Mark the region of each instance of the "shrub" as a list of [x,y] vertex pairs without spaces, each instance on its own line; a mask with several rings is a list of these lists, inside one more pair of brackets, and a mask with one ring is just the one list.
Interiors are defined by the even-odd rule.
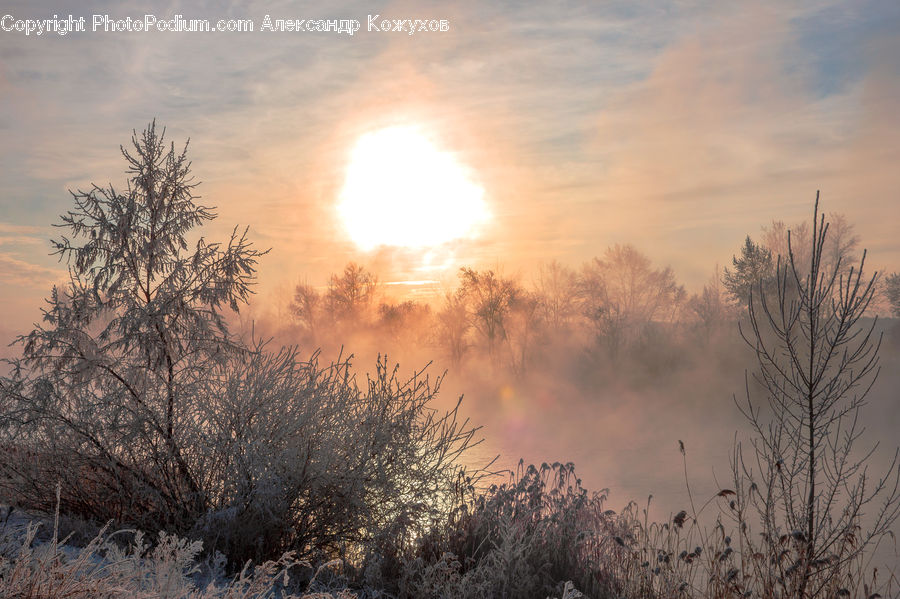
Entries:
[[111,186],[72,193],[76,207],[61,219],[72,235],[54,242],[71,275],[66,288],[53,288],[42,324],[20,339],[24,356],[13,362],[13,375],[0,380],[0,486],[6,498],[31,509],[51,510],[55,487],[60,483],[62,512],[102,522],[111,520],[149,530],[164,530],[205,540],[207,549],[224,551],[237,567],[247,559],[270,559],[292,549],[301,558],[357,557],[363,544],[404,522],[420,523],[436,516],[460,469],[456,459],[473,443],[475,430],[457,419],[457,408],[441,414],[429,406],[440,384],[418,371],[405,381],[380,358],[365,388],[359,389],[347,359],[320,369],[317,355],[303,362],[294,347],[271,352],[261,343],[249,344],[229,331],[225,320],[250,294],[260,253],[236,232],[225,245],[197,241],[194,250],[188,250],[188,232],[215,217],[210,209],[197,205],[185,150],[177,154],[152,123],[124,152],[130,180],[123,194]]
[[401,561],[398,572],[392,572],[384,578],[399,580],[396,591],[400,597],[531,597],[543,599],[551,595],[575,597],[575,588],[593,597],[609,596],[614,586],[606,567],[621,523],[613,511],[604,509],[605,494],[589,495],[575,475],[572,463],[524,467],[522,463],[506,483],[492,486],[482,493],[469,492],[465,501],[461,501],[449,520],[420,539],[414,551]]

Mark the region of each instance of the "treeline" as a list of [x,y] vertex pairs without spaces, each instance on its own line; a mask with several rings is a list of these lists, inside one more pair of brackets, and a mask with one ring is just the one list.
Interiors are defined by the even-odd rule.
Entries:
[[[229,327],[229,315],[247,305],[261,252],[237,229],[225,243],[185,240],[215,214],[197,203],[186,153],[166,144],[153,123],[124,152],[130,184],[72,192],[74,206],[61,220],[67,234],[52,243],[71,274],[67,285],[51,289],[42,323],[16,341],[22,353],[0,382],[0,502],[33,511],[161,533],[149,542],[140,533],[101,534],[71,561],[58,548],[59,516],[47,548],[33,552],[34,528],[11,540],[0,531],[0,597],[269,597],[311,591],[309,596],[435,598],[641,597],[651,599],[777,597],[878,597],[867,557],[900,518],[900,456],[878,479],[867,474],[870,452],[854,453],[860,410],[877,372],[878,343],[873,323],[861,324],[875,294],[874,279],[843,265],[857,249],[850,229],[832,254],[823,223],[808,234],[808,272],[793,238],[786,266],[775,243],[784,227],[774,224],[759,245],[748,238],[734,262],[697,294],[689,297],[669,268],[658,268],[631,246],[615,246],[577,270],[551,263],[530,286],[490,270],[460,269],[458,285],[434,304],[385,301],[374,274],[352,263],[321,292],[303,284],[294,293],[294,328],[316,346],[333,346],[359,337],[438,348],[460,365],[474,358],[523,373],[536,359],[570,361],[574,351],[605,365],[635,358],[645,370],[675,364],[686,344],[709,339],[746,307],[762,394],[748,386],[745,411],[752,443],[734,447],[731,484],[696,510],[694,502],[659,524],[633,504],[618,513],[606,508],[604,493],[585,490],[571,462],[519,467],[504,484],[487,485],[488,471],[465,465],[480,430],[461,417],[458,402],[439,412],[434,401],[441,382],[418,370],[407,378],[382,357],[362,384],[346,361],[320,366],[318,352],[302,359],[296,348],[249,343]],[[218,576],[234,575],[230,587],[201,591],[192,577],[201,560]],[[704,529],[700,512],[713,502],[719,513],[713,530]]]
[[[459,268],[456,286],[427,299],[391,299],[376,273],[354,262],[329,277],[326,286],[298,283],[288,304],[288,319],[276,334],[278,339],[308,347],[334,348],[335,342],[348,343],[355,339],[377,339],[378,351],[418,349],[455,367],[474,361],[522,374],[535,364],[546,364],[548,360],[589,360],[596,366],[634,359],[651,371],[680,366],[686,345],[695,350],[723,340],[721,335],[735,337],[733,323],[746,311],[753,288],[763,281],[762,291],[771,296],[775,293],[776,269],[792,256],[800,269],[809,268],[810,229],[805,221],[789,227],[782,221],[772,221],[757,243],[748,235],[729,266],[716,270],[699,292],[689,294],[670,267],[657,265],[633,245],[613,245],[601,255],[575,268],[553,261],[541,266],[530,282],[494,269]],[[822,255],[822,271],[845,279],[859,259],[859,237],[843,214],[830,214],[830,229]],[[884,277],[878,294],[887,308],[900,316],[900,274]]]
[[542,267],[532,285],[492,269],[460,268],[456,287],[429,301],[387,299],[376,274],[357,264],[349,263],[342,272],[331,276],[324,290],[305,283],[297,285],[289,306],[289,333],[305,346],[329,346],[332,338],[346,339],[362,335],[378,337],[385,347],[415,347],[431,350],[457,366],[470,359],[487,360],[493,365],[521,372],[541,356],[544,350],[565,343],[573,348],[602,350],[605,357],[615,358],[632,349],[653,342],[664,329],[680,328],[708,339],[721,324],[733,318],[735,311],[725,291],[714,280],[699,294],[689,297],[670,268],[658,268],[632,245],[616,246],[577,270],[554,261]]

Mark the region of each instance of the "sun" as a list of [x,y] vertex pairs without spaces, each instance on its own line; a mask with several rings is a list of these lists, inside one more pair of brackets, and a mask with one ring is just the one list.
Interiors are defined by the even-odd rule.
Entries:
[[361,135],[351,153],[344,183],[337,206],[338,212],[352,240],[366,252],[379,246],[392,246],[416,249],[435,247],[456,240],[474,236],[479,226],[490,218],[484,198],[484,188],[474,181],[469,171],[455,159],[452,153],[440,149],[415,126],[395,126]]

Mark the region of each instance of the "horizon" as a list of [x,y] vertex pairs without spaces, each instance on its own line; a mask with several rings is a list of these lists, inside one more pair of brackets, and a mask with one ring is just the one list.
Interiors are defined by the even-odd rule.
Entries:
[[[712,0],[570,2],[343,0],[328,3],[90,0],[73,9],[59,0],[12,0],[0,12],[0,518],[20,523],[55,511],[77,534],[45,553],[26,550],[35,530],[0,525],[1,562],[0,588],[61,589],[102,553],[114,560],[85,576],[86,591],[169,593],[213,596],[324,591],[314,597],[628,597],[661,599],[891,595],[900,584],[895,536],[900,515],[900,239],[900,2],[893,0],[725,3]],[[124,557],[99,540],[68,560],[92,521],[151,533]]]
[[[232,225],[248,226],[258,246],[273,249],[259,265],[260,297],[269,297],[303,279],[322,282],[349,261],[360,262],[394,280],[453,279],[460,266],[505,268],[524,275],[552,259],[576,266],[618,243],[631,243],[695,291],[737,254],[744,237],[779,219],[789,224],[807,219],[817,189],[826,213],[842,213],[854,224],[874,268],[889,272],[900,266],[900,243],[896,235],[898,184],[900,97],[900,7],[891,2],[823,3],[803,8],[775,3],[741,7],[699,3],[673,7],[619,3],[561,11],[533,6],[412,6],[404,3],[340,4],[325,10],[258,3],[222,11],[210,3],[180,8],[163,3],[91,4],[79,8],[89,31],[37,36],[9,30],[1,35],[0,95],[6,108],[2,121],[0,252],[0,300],[8,307],[2,328],[15,331],[38,318],[35,306],[65,271],[45,249],[54,224],[71,204],[66,190],[126,181],[118,148],[155,117],[176,145],[189,139],[202,202],[219,207],[210,238],[221,237]],[[395,127],[415,128],[439,156],[460,171],[482,194],[486,214],[477,224],[427,251],[356,240],[339,208],[353,149],[366,136]],[[253,20],[254,32],[90,32],[91,14],[122,18],[145,14]],[[358,18],[363,26],[354,35],[260,31],[265,14],[273,18]],[[414,15],[448,21],[449,31],[406,33],[368,31],[366,17]],[[13,2],[6,11],[14,19],[44,19],[73,12],[51,2]]]

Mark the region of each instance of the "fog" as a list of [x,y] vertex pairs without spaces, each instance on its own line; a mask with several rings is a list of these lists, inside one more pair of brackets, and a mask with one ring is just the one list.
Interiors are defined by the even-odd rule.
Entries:
[[[352,264],[357,284],[369,277],[370,288],[356,296],[362,308],[350,317],[335,317],[334,293],[347,281],[347,269],[317,287],[307,282],[297,287],[302,293],[272,298],[266,308],[257,303],[242,320],[258,337],[271,337],[274,344],[298,344],[306,354],[321,348],[323,361],[351,355],[358,378],[372,371],[377,357],[384,354],[410,376],[422,367],[432,376],[444,375],[435,407],[449,410],[462,395],[462,415],[480,427],[482,442],[464,458],[471,468],[490,466],[500,480],[520,464],[573,463],[587,490],[607,493],[607,505],[617,511],[634,501],[655,521],[667,521],[679,510],[696,508],[709,527],[722,512],[714,499],[719,490],[734,488],[732,461],[737,444],[751,452],[752,429],[735,402],[766,405],[766,391],[757,379],[759,366],[755,352],[741,334],[749,332],[747,308],[724,288],[718,272],[702,290],[688,294],[668,269],[651,264],[635,249],[631,260],[615,264],[613,247],[603,257],[576,268],[552,263],[533,273],[505,276],[501,271],[460,271],[458,287],[444,286],[439,292],[398,295],[396,287],[378,283],[378,274]],[[880,367],[860,416],[865,430],[855,445],[856,457],[874,450],[868,461],[870,485],[890,472],[900,429],[900,321],[888,317],[882,286],[861,329],[874,325],[872,341],[879,344]],[[478,320],[506,305],[503,333],[491,341]],[[874,553],[877,564],[897,563],[898,549],[885,542]],[[602,285],[589,285],[593,268],[604,263]],[[607,311],[599,310],[591,296],[600,289]],[[621,321],[603,320],[617,304]],[[655,289],[650,294],[634,287],[637,280]],[[616,287],[616,279],[629,281],[626,294]],[[451,331],[455,308],[461,330]],[[851,255],[859,238],[853,237]]]
[[[357,288],[350,295],[359,303],[351,308],[335,304],[335,293],[348,282],[346,270],[316,284],[299,275],[301,292],[257,299],[240,318],[243,331],[276,344],[300,345],[302,355],[321,350],[320,362],[351,356],[356,374],[363,380],[381,354],[409,375],[424,368],[431,377],[444,375],[436,405],[448,409],[462,396],[462,413],[481,428],[482,443],[466,458],[474,469],[492,462],[493,470],[514,469],[520,460],[535,464],[572,461],[587,488],[597,491],[608,489],[609,505],[619,510],[632,500],[644,506],[652,494],[650,517],[661,519],[688,506],[688,486],[699,505],[732,484],[731,457],[737,442],[747,445],[751,430],[734,402],[746,403],[748,390],[755,405],[765,403],[765,391],[755,379],[759,367],[753,350],[741,336],[739,322],[747,332],[747,311],[713,278],[706,287],[707,298],[715,297],[713,314],[700,305],[704,290],[689,294],[674,278],[661,284],[659,278],[645,277],[645,284],[668,286],[668,298],[651,292],[652,310],[634,299],[615,332],[592,311],[583,280],[590,275],[591,264],[569,267],[552,262],[533,273],[502,275],[502,269],[473,271],[488,294],[479,296],[461,271],[458,286],[424,290],[383,284],[376,271],[351,263]],[[881,368],[861,415],[866,431],[856,448],[861,452],[877,446],[869,474],[881,475],[891,463],[900,425],[897,391],[900,386],[900,322],[883,314],[875,322],[874,342],[883,336],[879,353]],[[504,284],[512,299],[504,310],[503,332],[491,340],[477,321],[485,316],[482,299],[495,308],[503,303]],[[569,291],[547,284],[548,268],[572,277]],[[450,329],[454,302],[467,304],[459,307],[456,356]],[[637,260],[631,272],[666,273],[666,268]],[[876,302],[871,313],[884,312],[884,302]],[[686,447],[686,459],[679,450],[679,441]],[[606,285],[606,302],[614,284]],[[594,263],[611,260],[609,254]],[[618,335],[614,348],[609,338]]]
[[[683,509],[708,530],[720,516],[734,519],[734,504],[715,500],[751,479],[745,472],[733,479],[733,458],[740,447],[757,475],[766,472],[752,454],[753,428],[744,415],[755,405],[761,430],[779,408],[769,403],[773,382],[759,377],[763,344],[783,356],[805,333],[794,330],[791,343],[758,325],[763,315],[790,311],[805,291],[801,279],[818,276],[819,267],[838,287],[817,287],[842,320],[846,304],[864,316],[853,326],[863,334],[838,348],[838,355],[857,344],[877,348],[878,368],[835,397],[852,409],[826,424],[817,450],[817,472],[838,490],[828,515],[848,504],[863,507],[858,520],[867,527],[876,511],[841,483],[857,479],[853,468],[834,474],[828,453],[847,431],[834,429],[853,419],[853,394],[867,394],[860,418],[865,431],[855,438],[853,459],[862,459],[869,489],[877,488],[881,477],[892,474],[900,415],[896,397],[900,382],[900,275],[878,275],[866,265],[860,237],[843,216],[831,214],[834,235],[820,240],[816,251],[803,252],[816,239],[816,229],[773,220],[756,242],[748,235],[727,267],[712,266],[712,275],[701,289],[688,289],[669,265],[655,263],[635,245],[613,245],[582,264],[544,263],[527,272],[459,265],[455,279],[408,281],[380,271],[378,263],[352,262],[320,281],[298,272],[292,289],[257,295],[225,317],[237,347],[297,348],[299,356],[324,366],[349,360],[358,384],[336,394],[314,397],[306,407],[327,406],[331,396],[344,398],[338,413],[351,409],[382,411],[376,392],[386,380],[378,365],[397,365],[398,379],[428,376],[439,393],[422,409],[452,412],[461,400],[460,416],[476,428],[481,441],[460,458],[469,471],[489,474],[478,479],[483,497],[495,492],[486,485],[505,481],[521,465],[571,463],[584,488],[604,496],[601,508],[633,514],[645,510],[650,522],[670,522]],[[239,386],[210,390],[210,404],[238,405],[234,416],[217,421],[210,430],[227,438],[214,447],[229,447],[228,430],[221,422],[253,420],[256,408],[239,403],[259,398]],[[298,420],[342,447],[358,427],[326,415],[304,412]],[[804,454],[791,464],[791,453],[800,443],[768,446],[769,468],[784,461],[791,492],[803,493]],[[839,366],[825,362],[823,374],[852,378],[847,369],[867,370],[866,363],[844,353]],[[885,542],[872,550],[877,564],[897,563],[897,549]],[[290,396],[264,428],[265,432],[303,402]],[[842,293],[855,279],[863,282],[862,305]],[[406,426],[402,419],[397,429],[374,436],[390,447]],[[265,458],[288,469],[304,463],[291,455]],[[830,313],[827,307],[797,320],[800,328]],[[793,256],[791,278],[779,278],[785,252]],[[328,470],[346,468],[352,459],[339,451]],[[441,462],[434,471],[452,476],[458,463]],[[374,459],[387,451],[367,446],[363,454]],[[246,352],[247,359],[266,359],[267,352]],[[184,446],[190,451],[200,446],[193,437]],[[825,421],[840,408],[826,407]],[[364,383],[369,376],[381,380],[370,387]],[[264,253],[254,249],[251,257],[264,259]],[[425,485],[437,492],[436,478]],[[334,379],[347,382],[339,368]],[[290,426],[280,432],[293,439]]]

